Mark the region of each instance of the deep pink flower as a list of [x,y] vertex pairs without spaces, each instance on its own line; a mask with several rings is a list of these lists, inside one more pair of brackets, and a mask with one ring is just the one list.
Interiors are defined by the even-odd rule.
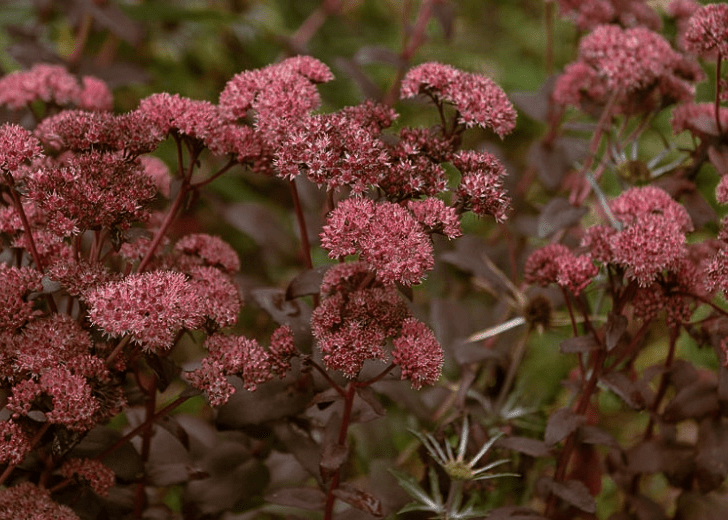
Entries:
[[86,76],[82,78],[82,88],[79,94],[78,101],[78,106],[82,109],[92,111],[111,111],[113,108],[113,95],[105,82],[97,78],[90,76]]
[[331,212],[321,234],[321,245],[328,250],[330,258],[337,258],[356,253],[375,270],[379,279],[387,284],[397,282],[407,285],[417,284],[434,265],[432,244],[419,223],[412,216],[408,211],[399,205],[387,202],[375,203],[367,199],[355,199],[343,200],[336,209]]
[[219,104],[228,119],[232,121],[246,117],[248,110],[254,110],[257,114],[258,124],[264,118],[297,118],[320,106],[320,97],[314,85],[330,81],[334,77],[327,65],[313,58],[306,56],[297,56],[263,68],[239,73],[229,80],[220,96]]
[[202,359],[200,368],[187,374],[187,378],[193,386],[205,391],[212,406],[218,406],[227,402],[230,396],[235,392],[235,388],[227,381],[226,376],[237,375],[241,377],[245,388],[250,391],[256,391],[257,385],[268,381],[272,378],[274,369],[269,354],[253,339],[249,339],[242,336],[225,335],[217,333],[211,336],[204,342],[208,350],[208,356]]
[[607,263],[611,262],[613,255],[611,247],[612,236],[618,232],[614,227],[597,225],[586,229],[580,245],[590,250],[590,256],[596,260]]
[[[673,131],[676,135],[686,130],[690,132],[697,138],[704,139],[708,136],[718,136],[718,129],[716,125],[715,118],[714,104],[706,102],[704,103],[687,103],[677,106],[673,111],[672,121],[671,122]],[[728,128],[728,108],[722,106],[718,108],[722,131],[725,133]]]
[[41,488],[30,482],[23,482],[0,490],[0,510],[3,520],[37,520],[44,519],[65,520],[81,520],[68,506],[58,504],[51,499],[48,489]]
[[[0,170],[11,173],[17,169],[21,163],[41,155],[42,150],[39,142],[30,132],[19,126],[14,124],[5,123],[0,128]],[[0,185],[5,183],[5,176],[0,173]]]
[[524,282],[529,283],[537,283],[543,287],[553,283],[571,291],[574,295],[578,295],[593,279],[598,274],[598,269],[592,261],[591,255],[575,255],[563,244],[553,243],[534,251],[527,259],[524,269]]
[[67,293],[73,296],[79,296],[90,289],[98,285],[113,281],[117,281],[121,279],[121,275],[110,271],[107,267],[99,263],[90,263],[84,260],[75,261],[74,259],[58,259],[47,270],[45,274],[50,280],[59,282],[63,287]]
[[432,385],[440,378],[444,357],[442,348],[431,330],[423,323],[413,318],[408,318],[403,322],[400,336],[393,341],[394,349],[392,353],[393,362],[401,367],[401,379],[410,379],[412,388],[419,389],[424,385]]
[[15,110],[22,108],[34,101],[38,100],[62,106],[78,103],[81,89],[75,77],[68,72],[64,67],[56,65],[39,64],[26,71],[17,71],[0,78],[0,104]]
[[11,419],[0,421],[0,464],[7,464],[16,465],[23,461],[33,447],[30,443],[30,439],[24,429],[17,423]]
[[201,264],[214,267],[220,267],[230,274],[240,270],[240,261],[238,256],[231,246],[219,237],[206,234],[191,234],[185,236],[178,241],[175,246],[175,250],[194,257],[198,258]]
[[672,198],[666,191],[654,186],[643,186],[629,189],[610,202],[609,207],[616,219],[626,225],[630,225],[643,216],[651,214],[663,216],[667,220],[677,225],[679,230],[683,233],[693,231],[692,221],[686,209]]
[[177,94],[160,93],[151,95],[140,101],[137,111],[154,124],[159,131],[164,135],[172,133],[205,142],[212,139],[216,136],[216,130],[223,122],[217,107],[208,102],[186,98]]
[[117,154],[91,152],[71,156],[66,163],[40,170],[29,177],[27,196],[43,208],[49,216],[49,228],[62,235],[67,234],[71,222],[77,232],[88,229],[122,227],[128,227],[131,222],[146,219],[148,212],[146,205],[156,196],[156,189],[151,180],[142,170],[140,163],[127,160]]
[[192,289],[197,292],[199,305],[198,312],[214,322],[217,327],[223,328],[236,324],[242,303],[237,286],[233,282],[228,274],[214,267],[206,266],[196,266],[189,271],[191,277],[188,282]]
[[490,128],[501,137],[511,132],[515,126],[516,112],[502,89],[486,76],[461,71],[450,66],[434,62],[429,62],[410,69],[404,77],[401,87],[401,99],[408,99],[423,93],[430,96],[438,103],[445,102],[452,103],[458,112],[458,121],[467,127],[480,126],[484,128]]
[[16,329],[41,313],[33,309],[34,303],[27,298],[31,292],[42,290],[41,280],[42,276],[40,272],[30,267],[9,267],[4,264],[0,263],[0,302],[0,329]]
[[560,14],[573,20],[577,27],[583,31],[588,31],[599,25],[609,23],[618,23],[626,27],[633,27],[639,25],[645,26],[653,30],[659,30],[662,24],[659,14],[644,0],[558,0]]
[[89,353],[91,346],[91,337],[74,319],[64,314],[54,314],[47,317],[43,317],[28,323],[14,339],[14,358],[12,362],[13,371],[16,376],[26,377],[30,375],[37,377],[46,371],[61,365],[65,365],[78,356]]
[[702,7],[696,11],[690,19],[688,29],[685,34],[685,38],[688,50],[706,58],[718,52],[724,58],[728,56],[728,4],[710,4]]
[[274,331],[271,337],[270,346],[269,350],[272,372],[276,374],[281,378],[285,377],[291,367],[290,361],[292,357],[296,356],[298,352],[294,343],[294,339],[292,331],[289,326],[281,326]]
[[98,460],[88,459],[82,459],[73,457],[67,460],[61,465],[60,470],[61,475],[66,478],[71,478],[76,477],[88,482],[95,493],[101,496],[108,496],[109,489],[115,485],[115,475],[113,471]]
[[554,99],[561,104],[580,104],[583,98],[603,105],[615,94],[618,109],[626,113],[642,112],[680,101],[691,101],[694,95],[694,83],[700,79],[700,71],[672,48],[662,36],[643,27],[624,29],[616,25],[600,25],[580,41],[578,61],[568,66],[564,74],[559,77],[554,88]]
[[680,259],[686,254],[684,229],[680,227],[680,222],[671,219],[665,215],[646,213],[639,216],[624,229],[613,236],[610,244],[613,254],[612,261],[626,268],[626,274],[628,278],[636,280],[640,286],[646,286],[665,270],[671,270],[677,268]]
[[182,273],[167,271],[155,271],[131,275],[118,282],[111,282],[95,288],[85,294],[90,321],[111,336],[131,335],[133,341],[140,343],[148,350],[156,350],[170,348],[178,332],[183,329],[197,329],[203,322],[203,310],[198,293],[186,280],[186,276]]
[[505,221],[507,217],[507,212],[510,206],[510,200],[503,187],[502,179],[505,174],[505,169],[495,156],[486,152],[465,151],[455,154],[452,161],[454,166],[460,170],[462,174],[461,180],[457,190],[458,200],[457,204],[461,206],[463,210],[469,210],[480,216],[491,215],[499,222]]
[[[342,371],[347,377],[355,378],[366,360],[385,359],[386,355],[383,347],[386,339],[393,336],[400,330],[403,320],[410,316],[408,309],[395,288],[388,286],[363,289],[354,288],[351,292],[336,292],[322,299],[319,306],[314,310],[311,321],[312,331],[324,356],[324,361],[329,369]],[[343,291],[353,277],[364,275],[361,263],[354,271],[331,268],[327,274],[331,273],[325,283],[328,288],[340,287]]]
[[412,213],[414,217],[423,227],[429,233],[440,233],[452,239],[462,236],[462,231],[457,213],[454,208],[445,205],[443,201],[433,197],[422,200],[412,200],[408,201],[407,206]]
[[305,117],[299,125],[294,125],[286,134],[276,154],[276,167],[280,176],[290,179],[304,173],[310,180],[331,190],[344,186],[351,186],[353,193],[364,193],[371,185],[376,185],[390,167],[390,159],[385,146],[378,138],[379,126],[361,120],[363,116],[360,111],[344,110],[335,113],[310,116]]

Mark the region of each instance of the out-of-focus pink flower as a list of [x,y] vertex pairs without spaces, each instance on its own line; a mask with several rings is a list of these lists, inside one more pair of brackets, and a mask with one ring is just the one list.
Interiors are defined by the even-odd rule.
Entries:
[[357,253],[361,259],[368,263],[381,281],[391,284],[397,282],[407,285],[417,284],[434,265],[432,244],[420,225],[404,207],[388,202],[375,203],[368,199],[354,199],[343,200],[336,209],[331,212],[321,234],[322,247],[329,250],[330,258],[338,258]]
[[115,474],[111,469],[99,461],[91,459],[70,458],[61,465],[60,470],[61,475],[67,478],[77,477],[89,483],[94,492],[101,496],[108,496],[109,489],[115,485]]
[[175,245],[175,250],[190,256],[196,257],[200,260],[201,264],[214,267],[219,267],[230,273],[238,272],[240,269],[240,261],[238,256],[231,246],[219,237],[206,234],[190,234],[181,238]]
[[298,354],[294,342],[293,332],[289,326],[281,326],[274,331],[271,338],[269,351],[272,371],[281,378],[285,377],[291,367],[290,359]]
[[591,30],[598,25],[610,23],[618,23],[626,27],[643,26],[653,30],[659,30],[662,25],[659,14],[644,0],[558,0],[560,15],[572,19],[578,28],[583,31]]
[[524,282],[529,283],[536,283],[542,286],[546,286],[553,283],[570,290],[574,295],[578,295],[593,279],[598,274],[598,268],[594,265],[590,256],[586,255],[575,256],[564,244],[553,243],[536,250],[527,259],[524,269]]
[[728,204],[728,176],[723,175],[721,178],[716,188],[715,192],[717,201],[721,204]]
[[686,45],[689,50],[703,57],[711,57],[717,53],[725,59],[728,55],[728,4],[710,4],[697,9],[689,21],[689,26],[685,34]]
[[401,367],[401,379],[409,379],[413,389],[419,389],[424,385],[432,385],[440,378],[444,357],[441,346],[430,329],[423,323],[413,318],[408,318],[403,322],[400,336],[393,341],[394,349],[392,354],[393,362]]
[[597,225],[586,229],[581,242],[581,246],[588,248],[591,256],[595,260],[607,263],[611,262],[613,255],[611,247],[611,237],[618,232],[614,227]]
[[167,271],[155,271],[131,275],[118,282],[111,282],[92,289],[83,296],[89,306],[88,313],[90,321],[110,336],[131,335],[133,341],[140,343],[149,351],[170,348],[178,332],[182,329],[197,329],[203,322],[203,310],[199,300],[199,294],[188,283],[183,273]]
[[[713,103],[687,103],[679,105],[674,109],[671,123],[674,134],[678,134],[683,131],[688,130],[696,137],[704,139],[708,136],[718,136],[718,130],[715,120],[715,108]],[[728,128],[728,108],[720,106],[719,109],[719,115],[721,123],[721,127],[725,133]]]
[[105,82],[97,78],[90,76],[86,76],[82,78],[82,88],[78,97],[78,106],[82,109],[92,111],[111,111],[113,108],[113,95]]
[[680,101],[690,101],[695,96],[693,83],[701,79],[700,71],[685,58],[671,48],[670,44],[660,35],[644,27],[624,29],[616,25],[600,25],[580,41],[578,61],[568,66],[563,75],[558,78],[554,88],[554,100],[559,103],[579,105],[584,98],[603,105],[615,94],[618,110],[629,113],[649,110]]
[[17,71],[0,78],[0,104],[14,110],[20,109],[37,100],[62,106],[79,103],[81,89],[76,78],[67,71],[64,67],[56,65],[39,64],[26,71]]
[[448,102],[452,104],[458,112],[458,121],[467,127],[478,126],[491,129],[501,137],[511,132],[515,126],[516,112],[502,89],[486,76],[461,71],[450,66],[435,62],[428,62],[409,70],[402,81],[401,90],[401,98],[406,99],[422,94],[432,97],[436,103]]

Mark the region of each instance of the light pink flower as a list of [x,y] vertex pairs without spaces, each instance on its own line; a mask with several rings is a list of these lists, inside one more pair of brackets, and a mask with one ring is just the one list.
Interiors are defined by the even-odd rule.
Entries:
[[443,201],[433,197],[422,200],[412,200],[408,201],[407,206],[412,213],[414,217],[423,227],[429,233],[441,233],[450,238],[456,238],[462,236],[462,231],[457,213],[454,208],[445,205]]
[[[39,142],[30,132],[19,126],[14,124],[5,123],[0,128],[0,170],[7,172],[13,172],[24,162],[41,155],[42,150]],[[5,183],[5,176],[0,173],[0,185]]]
[[181,238],[175,245],[175,250],[199,259],[202,265],[222,268],[229,273],[233,273],[240,270],[240,261],[238,256],[231,246],[219,237],[206,234],[190,234]]

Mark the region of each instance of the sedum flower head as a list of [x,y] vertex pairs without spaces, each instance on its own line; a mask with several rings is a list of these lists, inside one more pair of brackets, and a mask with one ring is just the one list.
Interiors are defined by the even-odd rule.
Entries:
[[197,259],[203,265],[214,267],[219,267],[229,273],[233,273],[240,270],[240,261],[238,255],[231,246],[219,237],[206,234],[191,234],[185,236],[178,241],[175,246],[175,250]]
[[329,250],[330,258],[339,258],[358,253],[360,259],[366,262],[376,272],[378,279],[388,284],[398,283],[410,285],[420,282],[428,270],[432,269],[434,261],[432,244],[419,223],[407,210],[400,205],[388,202],[376,203],[368,199],[360,198],[353,198],[342,201],[329,215],[321,235],[321,246]]
[[110,336],[121,336],[129,334],[133,341],[143,344],[146,349],[153,350],[165,349],[171,347],[176,336],[182,329],[195,329],[202,324],[203,315],[198,293],[187,281],[186,277],[183,273],[167,271],[154,271],[127,276],[123,281],[110,282],[90,290],[83,296],[88,305],[88,315],[91,322]]
[[499,222],[505,221],[510,204],[510,200],[503,187],[502,179],[505,174],[505,169],[495,156],[486,152],[464,151],[456,154],[453,158],[453,165],[461,171],[462,175],[457,191],[459,203],[464,210],[469,210],[480,216],[491,215]]
[[66,478],[71,478],[76,477],[88,482],[95,493],[101,496],[108,496],[109,489],[115,485],[115,474],[111,469],[99,461],[91,459],[70,458],[63,463],[60,469],[60,474]]
[[[15,124],[5,123],[0,128],[0,170],[7,172],[13,172],[24,162],[40,156],[42,151],[39,141],[27,130]],[[0,183],[4,182],[4,176],[0,176]]]
[[0,464],[7,464],[16,465],[23,461],[33,447],[30,442],[30,439],[23,427],[11,419],[0,421]]
[[10,520],[36,520],[44,518],[59,520],[80,520],[70,507],[56,503],[51,498],[49,490],[37,486],[30,482],[24,482],[0,490],[0,512],[2,512],[2,518]]
[[478,126],[491,129],[501,137],[511,132],[515,126],[516,112],[503,90],[490,79],[482,75],[464,72],[447,65],[435,62],[428,62],[409,70],[402,81],[400,97],[406,99],[422,94],[432,97],[438,104],[444,102],[452,104],[458,112],[458,121],[467,127]]
[[0,329],[16,329],[39,314],[33,307],[33,302],[27,299],[31,292],[42,290],[41,279],[41,272],[29,267],[9,267],[4,264],[0,263],[0,300]]
[[685,34],[687,49],[703,57],[708,57],[718,52],[724,59],[728,54],[728,4],[708,4],[695,11],[690,19],[688,28]]
[[393,341],[394,349],[392,353],[393,362],[401,367],[401,379],[410,379],[412,388],[419,389],[424,385],[433,385],[440,377],[444,360],[442,347],[435,337],[433,332],[423,323],[413,318],[409,318],[403,321],[400,336]]
[[546,286],[553,283],[570,290],[573,294],[578,295],[593,279],[598,274],[598,269],[592,261],[591,256],[587,255],[575,256],[565,245],[554,243],[534,251],[527,259],[524,270],[524,280],[528,283],[536,283],[542,286]]

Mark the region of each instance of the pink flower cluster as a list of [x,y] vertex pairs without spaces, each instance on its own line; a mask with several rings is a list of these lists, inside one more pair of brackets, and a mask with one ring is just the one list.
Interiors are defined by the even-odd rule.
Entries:
[[226,377],[236,375],[242,378],[244,387],[250,391],[256,390],[257,385],[267,382],[276,375],[283,378],[290,369],[290,359],[298,354],[290,327],[284,326],[275,330],[271,338],[271,345],[269,351],[264,350],[256,340],[234,335],[214,334],[206,340],[205,345],[208,351],[208,356],[202,359],[200,368],[188,373],[187,378],[193,386],[205,391],[211,406],[218,406],[226,403],[235,392],[235,388]]
[[485,76],[461,71],[450,66],[434,62],[429,62],[410,69],[405,76],[401,85],[401,99],[407,99],[422,94],[429,96],[438,104],[446,102],[452,104],[458,112],[458,121],[467,127],[478,126],[491,129],[501,137],[511,132],[515,126],[516,112],[503,90],[490,79]]
[[571,291],[575,296],[579,295],[583,289],[587,287],[598,273],[598,269],[589,255],[575,255],[565,246],[561,244],[550,244],[533,252],[527,259],[524,269],[524,281],[528,283],[536,283],[542,286],[546,286],[553,283]]
[[716,54],[726,58],[728,54],[728,4],[709,4],[698,9],[689,20],[689,26],[685,34],[686,45],[689,50],[703,57],[711,57]]
[[355,378],[368,360],[386,360],[388,356],[384,349],[387,340],[391,338],[394,343],[392,362],[400,366],[402,379],[410,379],[414,388],[435,383],[440,375],[443,359],[442,348],[430,330],[423,324],[411,317],[409,310],[394,287],[370,282],[368,266],[363,261],[336,265],[326,272],[321,286],[324,297],[312,315],[312,331],[324,356],[323,361],[329,369],[342,371],[349,378]]
[[553,97],[558,104],[579,106],[586,100],[605,105],[612,96],[616,96],[617,107],[623,112],[630,113],[647,111],[680,101],[691,101],[694,96],[694,83],[703,77],[697,66],[675,51],[663,37],[643,27],[624,29],[616,25],[600,25],[580,41],[578,60],[567,66],[564,72],[558,79],[554,88]]
[[397,204],[386,202],[377,203],[365,198],[344,199],[329,215],[321,235],[321,246],[328,250],[330,258],[341,258],[358,253],[360,259],[366,262],[382,282],[389,284],[396,282],[406,285],[418,284],[434,264],[433,249],[429,238],[420,224],[406,209]]
[[617,23],[626,27],[633,27],[639,25],[655,30],[660,29],[662,24],[658,14],[645,0],[558,0],[560,15],[572,19],[578,28],[583,31],[588,31],[602,24]]
[[469,210],[480,216],[491,215],[499,222],[506,221],[510,200],[503,187],[502,179],[505,174],[505,169],[495,156],[486,152],[464,151],[456,154],[453,158],[453,165],[461,171],[462,175],[457,191],[460,206],[462,210]]
[[95,77],[89,76],[84,77],[81,83],[63,67],[56,65],[39,64],[26,71],[17,71],[0,78],[0,104],[14,110],[18,110],[26,107],[36,100],[62,107],[73,105],[85,110],[107,111],[113,109],[113,95],[104,82]]
[[96,460],[89,459],[69,458],[63,464],[60,469],[61,475],[67,478],[77,477],[89,483],[94,492],[101,496],[108,496],[109,489],[115,485],[115,475],[113,471],[102,463]]
[[49,491],[30,482],[24,482],[0,490],[0,510],[3,520],[36,520],[53,518],[55,520],[80,520],[70,507],[59,504],[52,500]]

